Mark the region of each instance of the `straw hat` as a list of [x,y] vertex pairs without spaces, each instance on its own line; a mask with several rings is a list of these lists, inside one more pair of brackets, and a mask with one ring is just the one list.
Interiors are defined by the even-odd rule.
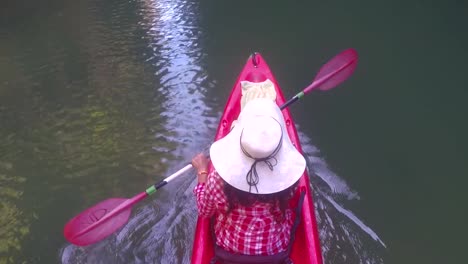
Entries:
[[210,157],[213,165],[222,179],[232,186],[240,190],[253,193],[264,194],[276,193],[288,188],[298,180],[304,172],[306,165],[305,159],[292,144],[287,132],[283,116],[278,106],[269,99],[254,99],[246,104],[239,116],[238,122],[228,135],[212,144],[210,151]]

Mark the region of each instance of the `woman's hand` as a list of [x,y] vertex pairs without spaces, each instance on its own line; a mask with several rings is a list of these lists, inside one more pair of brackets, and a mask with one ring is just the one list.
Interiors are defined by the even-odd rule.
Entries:
[[198,153],[192,160],[192,164],[193,166],[197,171],[198,181],[199,183],[203,183],[206,182],[207,177],[208,173],[208,167],[209,161],[207,157],[202,153]]

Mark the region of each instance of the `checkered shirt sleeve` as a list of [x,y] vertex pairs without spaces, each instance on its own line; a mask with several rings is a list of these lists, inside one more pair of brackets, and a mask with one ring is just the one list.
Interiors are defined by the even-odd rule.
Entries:
[[196,196],[197,204],[199,215],[205,217],[212,217],[217,210],[225,209],[227,205],[226,201],[226,197],[223,190],[223,181],[215,170],[212,170],[210,174],[207,177],[206,183],[200,183],[195,187],[194,192]]

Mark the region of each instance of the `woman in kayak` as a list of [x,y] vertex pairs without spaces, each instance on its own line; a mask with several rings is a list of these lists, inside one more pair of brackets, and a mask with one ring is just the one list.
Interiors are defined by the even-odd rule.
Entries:
[[203,154],[199,154],[193,158],[192,163],[197,172],[198,178],[198,184],[194,190],[199,214],[204,217],[214,217],[214,233],[216,245],[215,252],[215,261],[222,263],[288,263],[292,229],[294,223],[293,210],[289,203],[295,191],[297,182],[304,172],[306,165],[305,159],[292,144],[287,133],[282,113],[278,106],[270,100],[264,99],[256,99],[247,103],[240,114],[235,126],[228,135],[214,143],[210,149],[210,156],[214,169],[208,174],[209,161]]

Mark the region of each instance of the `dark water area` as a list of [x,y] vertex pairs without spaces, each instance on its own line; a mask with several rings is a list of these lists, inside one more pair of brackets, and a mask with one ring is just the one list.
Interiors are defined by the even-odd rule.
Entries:
[[136,207],[128,225],[103,242],[82,248],[68,244],[61,233],[66,221],[83,210],[109,197],[130,197],[181,168],[197,153],[210,144],[230,89],[249,54],[257,50],[265,57],[287,97],[292,96],[310,83],[321,65],[345,48],[354,47],[361,57],[357,69],[349,80],[332,91],[311,93],[290,108],[297,125],[309,167],[315,174],[311,179],[325,263],[462,263],[466,229],[463,221],[466,217],[464,188],[467,183],[467,92],[465,83],[468,37],[465,28],[468,22],[468,5],[461,1],[375,1],[353,2],[347,1],[290,3],[282,1],[195,1],[115,0],[53,1],[8,0],[0,3],[0,264],[21,263],[190,263],[196,212],[192,191],[196,181],[192,172],[182,176]]

